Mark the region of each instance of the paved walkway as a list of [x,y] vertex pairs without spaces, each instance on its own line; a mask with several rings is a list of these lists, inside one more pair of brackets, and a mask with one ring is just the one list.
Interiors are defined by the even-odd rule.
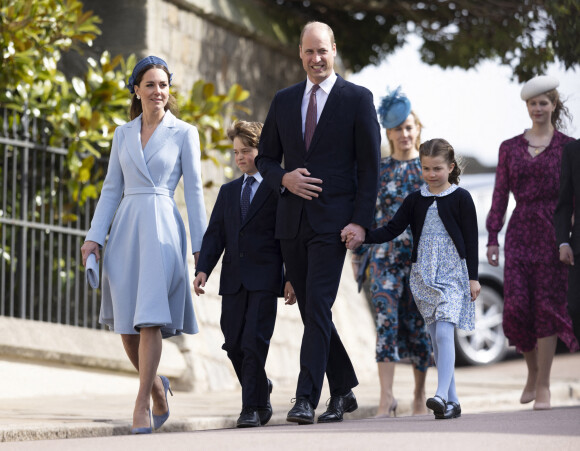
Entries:
[[447,421],[436,421],[431,417],[421,416],[380,419],[347,420],[333,424],[317,424],[309,426],[288,425],[270,426],[263,428],[206,430],[202,431],[132,436],[128,435],[5,443],[0,446],[3,451],[143,451],[147,450],[158,451],[243,451],[289,451],[304,450],[327,451],[381,451],[385,450],[410,451],[578,451],[580,447],[580,406],[572,407],[556,407],[549,411],[517,411],[470,414],[464,414],[458,419]]
[[[103,395],[106,387],[98,387],[98,393],[68,396],[50,393],[53,382],[45,387],[45,395],[32,398],[11,397],[0,400],[0,441],[19,441],[64,438],[101,437],[129,434],[134,394],[130,392],[120,395]],[[498,364],[481,367],[465,367],[456,369],[456,381],[464,414],[519,410],[530,411],[532,405],[519,405],[519,398],[525,379],[525,364],[521,357]],[[240,408],[241,392],[235,391],[215,393],[195,393],[175,392],[175,396],[169,398],[171,417],[160,432],[193,431],[234,427]],[[553,407],[580,406],[580,353],[556,355],[553,367],[551,391]],[[413,382],[411,366],[402,364],[397,367],[394,390],[399,400],[398,417],[410,416]],[[378,384],[367,382],[354,389],[360,408],[351,414],[346,414],[347,419],[369,418],[374,415],[378,393]],[[293,387],[277,386],[275,380],[272,401],[274,413],[270,425],[286,424],[285,419],[293,393]],[[427,379],[427,395],[434,393],[436,385],[436,372],[431,370]],[[316,414],[323,412],[328,393],[326,388]],[[42,370],[38,369],[35,379],[40,386],[44,383]],[[14,382],[13,389],[18,391],[18,384]]]

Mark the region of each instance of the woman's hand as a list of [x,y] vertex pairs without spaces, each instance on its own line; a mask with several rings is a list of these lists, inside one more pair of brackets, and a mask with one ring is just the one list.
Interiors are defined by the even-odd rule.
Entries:
[[285,304],[288,305],[292,305],[296,303],[296,296],[293,288],[290,282],[291,281],[286,281],[284,289],[284,294]]
[[100,255],[99,244],[93,241],[85,241],[81,249],[83,267],[84,265],[86,268],[86,262],[90,254],[95,254],[96,260],[99,263]]
[[470,280],[469,283],[470,283],[470,287],[471,299],[472,302],[476,300],[480,293],[481,289],[480,283],[476,280]]
[[499,266],[499,246],[497,245],[488,245],[487,250],[487,257],[488,261],[491,266]]

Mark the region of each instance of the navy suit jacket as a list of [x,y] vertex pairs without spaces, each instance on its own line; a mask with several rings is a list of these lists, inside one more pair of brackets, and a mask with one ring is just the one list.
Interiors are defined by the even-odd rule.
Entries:
[[279,241],[274,237],[278,194],[262,181],[255,194],[246,217],[242,223],[240,204],[241,192],[244,176],[226,184],[221,187],[204,236],[195,273],[204,272],[209,276],[224,251],[220,281],[220,295],[236,293],[242,286],[251,291],[269,291],[283,297],[283,263]]
[[565,242],[570,244],[575,255],[580,254],[580,147],[580,139],[567,144],[563,149],[561,171],[559,198],[558,202],[554,215],[554,221],[557,244],[559,245]]
[[[352,222],[368,229],[372,225],[378,188],[380,149],[380,129],[371,91],[351,83],[338,76],[327,100],[314,133],[308,152],[303,141],[301,106],[307,80],[277,92],[273,100],[260,137],[259,152],[256,163],[260,173],[271,187],[279,192],[283,175],[297,168],[306,168],[312,176],[323,180],[319,197],[307,201],[285,190],[281,193],[278,207],[276,225],[276,237],[280,239],[291,239],[296,237],[303,208],[305,210],[311,227],[317,233],[338,233],[343,227]],[[283,158],[284,168],[280,166]]]

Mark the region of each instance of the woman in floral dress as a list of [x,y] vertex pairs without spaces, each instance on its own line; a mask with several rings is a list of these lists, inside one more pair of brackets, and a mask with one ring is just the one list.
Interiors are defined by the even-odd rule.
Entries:
[[[352,257],[356,276],[361,256],[369,252],[370,287],[376,318],[377,337],[376,354],[381,391],[377,417],[395,416],[398,404],[393,393],[395,362],[408,358],[414,366],[415,387],[412,408],[413,415],[426,414],[425,399],[425,385],[426,373],[431,361],[431,347],[424,321],[415,304],[409,285],[409,277],[411,266],[411,254],[413,243],[409,229],[392,242],[361,247]],[[380,183],[375,212],[375,218],[372,228],[380,227],[391,219],[408,194],[419,189],[423,183],[418,149],[420,142],[421,123],[415,113],[411,111],[410,101],[397,90],[382,99],[379,111],[381,123],[385,128],[391,151],[391,155],[381,160]]]
[[516,206],[508,225],[505,241],[504,307],[503,328],[512,345],[524,355],[528,371],[527,380],[519,402],[524,403],[535,401],[534,410],[550,409],[549,377],[558,337],[573,351],[579,347],[572,331],[571,321],[566,310],[567,267],[559,261],[559,251],[556,244],[553,217],[558,195],[560,169],[563,145],[573,140],[559,131],[563,114],[568,114],[557,92],[558,80],[548,76],[541,76],[528,81],[522,89],[521,97],[525,102],[533,125],[522,134],[503,142],[500,148],[492,206],[487,219],[487,229],[489,233],[487,257],[490,265],[499,266],[498,234],[503,225],[510,192],[514,195]]

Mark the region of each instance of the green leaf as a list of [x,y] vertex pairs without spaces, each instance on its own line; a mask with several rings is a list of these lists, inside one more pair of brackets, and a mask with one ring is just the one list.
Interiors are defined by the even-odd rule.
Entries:
[[208,100],[213,96],[215,89],[214,85],[211,83],[205,83],[203,87],[203,97],[207,100]]
[[86,87],[84,81],[77,77],[73,77],[72,81],[72,85],[75,91],[79,97],[85,97],[87,93]]
[[94,185],[85,185],[81,191],[80,202],[81,206],[85,203],[88,198],[95,199],[99,198],[98,197],[99,193],[96,186]]
[[[66,171],[56,183],[66,183],[68,196],[60,213],[64,221],[77,220],[72,212],[76,204],[83,204],[88,198],[97,198],[102,188],[106,167],[96,160],[108,157],[115,128],[127,122],[131,97],[125,85],[137,61],[134,54],[125,59],[120,55],[113,56],[107,51],[94,58],[86,58],[86,72],[68,80],[58,67],[62,52],[79,52],[81,46],[89,42],[101,33],[98,25],[101,20],[90,11],[86,11],[79,0],[4,0],[0,6],[0,51],[3,58],[0,73],[0,106],[22,112],[24,104],[39,121],[39,126],[46,134],[48,144],[57,147],[67,144]],[[234,111],[247,114],[252,113],[243,103],[250,93],[237,84],[230,86],[225,93],[219,92],[213,83],[198,79],[189,90],[182,85],[183,92],[174,87],[181,118],[199,129],[202,158],[222,168],[228,177],[233,173],[230,167],[223,165],[223,153],[232,146],[226,136],[225,124],[230,124]],[[212,185],[212,180],[205,180],[207,187]]]

